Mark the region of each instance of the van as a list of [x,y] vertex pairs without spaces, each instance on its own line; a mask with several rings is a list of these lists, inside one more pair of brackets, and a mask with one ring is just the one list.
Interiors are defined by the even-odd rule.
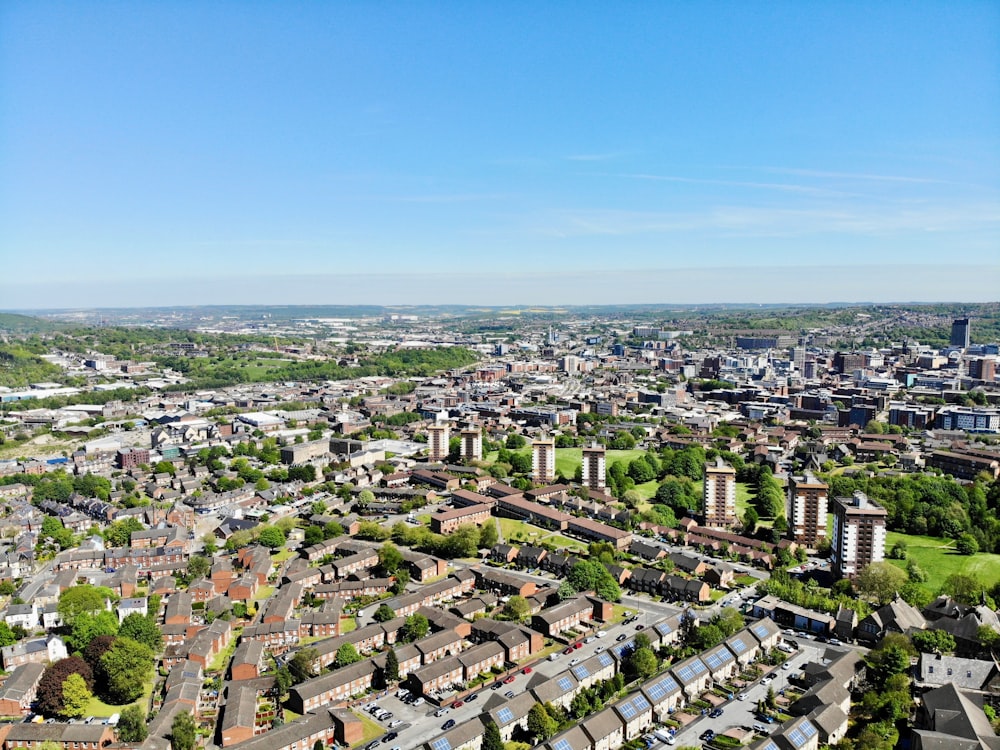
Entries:
[[673,738],[666,730],[662,729],[654,730],[653,735],[658,739],[665,743],[669,743]]

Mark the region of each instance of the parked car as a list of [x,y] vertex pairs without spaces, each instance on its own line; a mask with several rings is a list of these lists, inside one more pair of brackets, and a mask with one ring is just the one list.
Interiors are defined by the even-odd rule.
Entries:
[[748,693],[744,691],[739,694],[738,693],[737,699],[741,701],[745,700],[749,697]]
[[509,699],[514,697],[515,693],[512,691],[508,691],[504,693],[504,697],[508,698]]
[[453,709],[457,709],[463,706],[465,702],[461,700],[457,700],[451,704],[451,708]]
[[442,725],[442,730],[445,731],[453,728],[456,724],[455,720],[451,719],[447,721]]
[[709,729],[699,735],[699,739],[706,742],[713,740],[715,736],[714,730]]
[[388,728],[390,729],[394,729],[399,726],[403,724],[403,720],[394,720],[388,724]]
[[569,662],[570,666],[574,666],[580,663],[580,659],[578,658],[574,658]]
[[723,715],[724,711],[721,707],[717,707],[708,714],[710,718],[717,718]]
[[602,645],[603,646],[598,646],[595,650],[595,654],[597,654],[602,653],[605,649],[606,648]]
[[503,683],[501,682],[496,682],[491,685],[490,689],[493,691],[499,690],[503,685]]
[[606,631],[602,630],[598,630],[596,634],[597,638],[602,638],[606,637],[607,633]]
[[379,740],[375,740],[366,745],[366,746],[365,750],[373,750],[379,746],[380,745],[380,741]]
[[445,715],[450,711],[447,707],[442,707],[436,711],[434,715],[439,718]]
[[572,653],[574,649],[572,646],[567,648],[562,653],[567,655]]
[[575,642],[577,643],[573,644],[573,649],[578,649],[582,648],[582,642]]
[[522,673],[526,675],[531,673],[532,671],[532,667],[528,666],[529,667],[525,667],[522,671]]
[[792,666],[789,661],[785,661],[780,667],[784,670],[790,670]]
[[768,685],[773,681],[773,677],[769,676],[765,676],[761,681],[761,685]]
[[623,633],[618,636],[617,635],[616,641],[620,642],[625,640],[628,638],[628,634]]
[[418,707],[422,705],[426,702],[424,697],[420,696],[415,699],[412,703],[413,706]]
[[639,631],[644,629],[645,626],[641,623],[635,625],[635,630]]
[[593,642],[596,638],[595,636],[589,636],[584,639],[584,643],[589,643]]
[[515,681],[515,677],[516,676],[513,675],[509,676],[503,680],[503,684],[510,684],[514,682]]
[[391,732],[384,736],[381,742],[385,743],[390,742],[398,737],[398,732]]
[[473,693],[465,698],[465,702],[472,702],[478,699],[479,695],[478,693]]

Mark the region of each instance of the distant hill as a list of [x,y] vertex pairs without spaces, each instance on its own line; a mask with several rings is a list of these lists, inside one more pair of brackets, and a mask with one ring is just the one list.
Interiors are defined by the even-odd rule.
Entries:
[[63,326],[38,318],[24,315],[9,313],[0,313],[0,332],[5,332],[17,334],[46,332],[56,330]]

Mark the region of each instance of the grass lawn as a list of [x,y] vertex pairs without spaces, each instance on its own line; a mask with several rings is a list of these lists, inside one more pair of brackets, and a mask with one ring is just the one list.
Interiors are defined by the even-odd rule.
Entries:
[[560,534],[556,533],[545,537],[541,540],[555,545],[556,547],[584,552],[588,549],[587,545],[579,540],[571,539]]
[[500,530],[503,540],[507,543],[512,543],[512,541],[537,541],[548,532],[524,521],[513,519],[503,518],[499,518]]
[[228,665],[237,646],[242,628],[238,628],[234,632],[231,640],[228,646],[213,659],[207,671],[224,671]]
[[[88,704],[84,715],[104,718],[109,717],[116,713],[119,713],[130,704],[119,706],[107,704],[100,700],[98,697],[94,696]],[[139,704],[144,713],[148,712],[149,703],[149,699],[153,689],[153,683],[155,676],[144,684],[143,692],[139,699],[135,702]]]
[[277,563],[283,562],[296,555],[297,553],[290,549],[285,548],[271,555],[272,562]]
[[266,585],[259,588],[257,593],[254,597],[254,601],[261,601],[269,598],[273,596],[275,592],[275,587],[271,585]]
[[638,614],[638,611],[620,604],[613,604],[613,609],[612,622],[619,622],[632,614]]
[[736,510],[738,518],[742,518],[750,504],[751,495],[748,483],[736,482]]
[[342,617],[340,621],[340,631],[342,635],[353,631],[357,629],[357,621],[355,617],[351,616],[352,617]]
[[431,522],[431,514],[421,514],[416,517],[418,522],[423,525],[430,526]]
[[[908,559],[913,559],[928,575],[928,581],[922,585],[936,593],[950,574],[957,573],[966,574],[980,581],[988,588],[1000,580],[1000,555],[984,553],[968,556],[961,555],[954,551],[954,540],[904,534],[896,532],[888,532],[886,546],[888,550],[899,540],[906,542]],[[905,571],[907,560],[888,560]]]
[[[659,482],[653,479],[652,481],[636,485],[633,489],[645,500],[650,500],[654,497],[659,486]],[[642,511],[646,510],[645,504],[640,504],[639,510]]]
[[363,725],[363,738],[355,745],[363,745],[385,734],[385,730],[372,719],[357,711],[353,711],[354,715],[359,718]]

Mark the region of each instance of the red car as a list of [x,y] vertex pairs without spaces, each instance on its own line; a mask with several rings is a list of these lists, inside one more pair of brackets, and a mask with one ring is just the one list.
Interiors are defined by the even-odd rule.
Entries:
[[573,649],[581,649],[583,644],[580,642],[578,642],[573,645]]
[[522,673],[526,675],[531,673],[532,671],[532,667],[528,666],[530,667],[525,667],[522,672]]
[[562,652],[567,655],[572,653],[574,649],[572,646],[567,648]]
[[452,709],[457,709],[463,706],[464,702],[460,700],[454,702],[451,706]]
[[[515,681],[515,677],[516,676],[512,675],[503,680],[504,685],[505,684],[510,684],[514,682]],[[526,668],[526,671],[530,671],[530,668]]]

